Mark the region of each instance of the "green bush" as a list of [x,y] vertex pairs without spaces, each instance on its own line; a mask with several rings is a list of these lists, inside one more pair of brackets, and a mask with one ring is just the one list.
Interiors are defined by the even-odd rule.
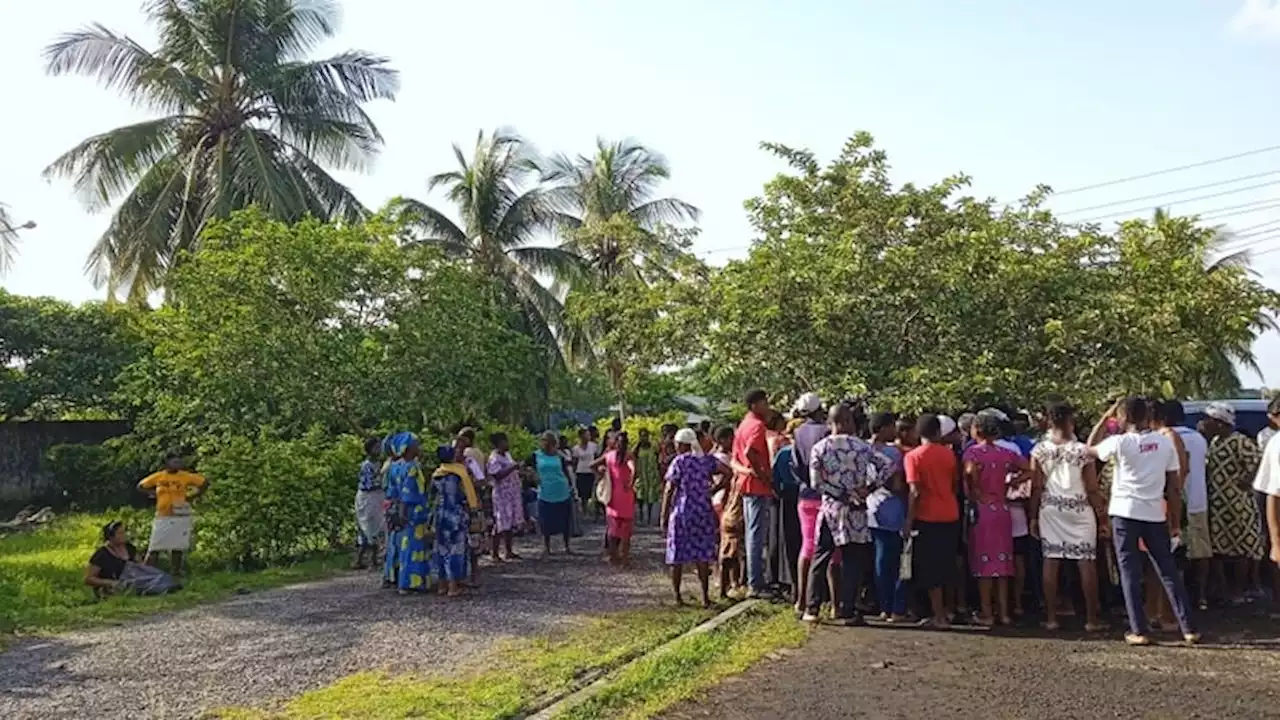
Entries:
[[363,455],[362,439],[348,435],[330,437],[315,428],[298,440],[236,437],[201,458],[199,470],[210,482],[207,496],[197,507],[197,548],[201,555],[245,568],[283,562],[314,552],[346,544],[354,534],[353,501],[359,464]]
[[44,456],[44,466],[54,477],[55,484],[62,494],[62,501],[75,508],[94,511],[121,505],[141,505],[146,498],[135,490],[137,482],[158,467],[158,457],[152,458],[155,453],[142,452],[128,436],[97,445],[79,444],[61,444],[50,447]]
[[[636,415],[627,417],[623,423],[623,429],[633,443],[638,440],[640,428],[648,429],[656,442],[663,424],[673,424],[682,429],[687,426],[688,413],[684,411],[671,411],[655,416],[646,416]],[[596,421],[596,425],[603,436],[610,426],[614,416],[607,416]]]

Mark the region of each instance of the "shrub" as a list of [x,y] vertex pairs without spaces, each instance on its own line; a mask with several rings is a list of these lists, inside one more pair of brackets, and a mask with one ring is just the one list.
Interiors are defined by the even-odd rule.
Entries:
[[201,458],[200,470],[210,482],[207,498],[198,508],[197,535],[200,554],[236,565],[252,567],[291,560],[310,552],[328,549],[347,542],[354,534],[353,502],[357,470],[363,454],[362,439],[349,435],[330,437],[315,428],[298,440],[236,437]]
[[[648,429],[656,442],[663,424],[675,424],[679,429],[687,426],[688,413],[683,411],[671,411],[655,416],[644,416],[636,415],[627,417],[623,423],[623,429],[633,444],[638,439],[640,428]],[[603,437],[613,420],[613,416],[608,416],[597,420],[595,424]]]
[[52,475],[65,503],[76,508],[96,511],[118,505],[142,506],[146,498],[135,490],[136,483],[156,468],[159,460],[149,457],[154,454],[140,451],[136,444],[127,436],[96,445],[74,443],[54,445],[47,450],[44,459],[44,466]]

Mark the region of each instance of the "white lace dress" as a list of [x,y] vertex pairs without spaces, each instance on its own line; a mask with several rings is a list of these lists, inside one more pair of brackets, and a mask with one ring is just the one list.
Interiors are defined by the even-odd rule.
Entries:
[[1040,501],[1039,522],[1044,557],[1053,559],[1076,560],[1094,560],[1097,553],[1097,522],[1093,509],[1089,503],[1083,479],[1083,469],[1087,463],[1093,462],[1086,445],[1077,441],[1056,442],[1046,439],[1035,446],[1032,455],[1045,477],[1045,487]]

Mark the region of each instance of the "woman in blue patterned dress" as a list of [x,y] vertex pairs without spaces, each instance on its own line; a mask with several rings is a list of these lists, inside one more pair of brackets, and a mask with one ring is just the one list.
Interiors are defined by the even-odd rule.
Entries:
[[392,463],[387,472],[389,511],[398,530],[392,534],[399,536],[394,546],[398,552],[395,580],[400,593],[423,592],[430,588],[429,564],[427,555],[428,533],[428,516],[426,498],[426,482],[419,460],[419,442],[413,434],[405,432],[394,435],[390,442],[392,456],[399,458]]
[[732,469],[714,455],[703,455],[695,431],[685,428],[675,434],[675,454],[667,470],[660,517],[666,540],[666,563],[671,566],[671,579],[677,605],[684,605],[681,589],[684,564],[694,564],[698,575],[704,608],[711,605],[709,593],[710,564],[716,560],[718,541],[718,521],[712,505],[710,488],[712,476],[718,472],[732,477]]
[[437,458],[440,464],[433,474],[429,492],[430,524],[435,534],[434,550],[432,556],[432,571],[442,582],[440,591],[451,598],[460,595],[459,584],[469,576],[471,554],[468,540],[473,508],[478,510],[478,501],[468,479],[468,469],[456,460],[453,446],[441,446],[437,451]]

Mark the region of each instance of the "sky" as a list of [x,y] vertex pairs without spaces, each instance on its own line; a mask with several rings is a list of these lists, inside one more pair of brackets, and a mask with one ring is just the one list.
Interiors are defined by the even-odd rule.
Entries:
[[[398,194],[427,199],[425,178],[454,166],[451,143],[470,148],[479,129],[513,128],[545,152],[590,153],[596,138],[634,138],[667,156],[674,174],[665,191],[703,210],[696,252],[716,264],[745,254],[753,235],[742,205],[783,167],[758,146],[763,140],[808,148],[828,160],[855,131],[868,130],[888,154],[895,181],[925,184],[961,171],[974,177],[973,193],[1013,202],[1042,182],[1062,191],[1280,145],[1280,0],[1022,0],[652,0],[642,3],[613,0],[346,0],[340,32],[316,54],[363,49],[388,57],[403,75],[399,98],[368,107],[388,142],[370,174],[339,174],[365,204],[376,207]],[[46,76],[41,50],[60,34],[97,22],[151,47],[155,41],[137,0],[64,0],[36,4],[7,0],[0,9],[0,109],[0,197],[17,223],[34,220],[39,227],[23,233],[17,263],[0,282],[7,291],[79,301],[103,298],[84,273],[83,262],[110,216],[86,213],[66,180],[45,181],[40,172],[57,156],[91,134],[148,117],[122,97],[83,78]],[[1119,220],[1171,202],[1174,212],[1203,213],[1240,234],[1263,281],[1280,288],[1280,221],[1280,153],[1276,150],[1054,198],[1049,205],[1071,219]],[[1268,334],[1257,343],[1264,378],[1244,373],[1245,384],[1280,385],[1280,337]]]

